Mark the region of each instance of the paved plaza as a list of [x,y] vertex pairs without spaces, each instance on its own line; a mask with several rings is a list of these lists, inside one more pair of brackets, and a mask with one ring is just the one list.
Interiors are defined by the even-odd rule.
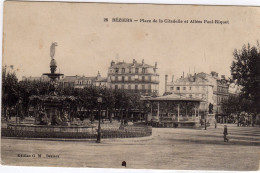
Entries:
[[[2,163],[10,165],[43,166],[89,167],[110,168],[122,168],[121,162],[126,160],[127,168],[160,169],[203,170],[258,170],[260,157],[260,127],[238,127],[234,124],[228,124],[229,137],[230,141],[227,143],[223,141],[223,125],[219,125],[216,129],[211,127],[206,130],[171,128],[153,128],[153,135],[149,137],[129,139],[104,139],[101,144],[96,144],[95,140],[73,141],[29,140],[2,138]],[[36,155],[35,157],[18,157],[19,154]],[[37,156],[41,153],[41,157]]]

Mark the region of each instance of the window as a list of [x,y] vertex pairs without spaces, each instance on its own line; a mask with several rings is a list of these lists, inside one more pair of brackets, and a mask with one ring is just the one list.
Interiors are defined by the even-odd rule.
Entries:
[[115,79],[115,81],[118,81],[118,76],[116,76]]
[[115,73],[118,73],[119,69],[117,68],[115,68]]
[[131,85],[128,85],[128,89],[130,90],[131,89]]
[[180,90],[180,87],[176,87],[176,90]]
[[122,68],[122,73],[125,73],[125,68]]
[[129,73],[131,73],[131,66],[129,69]]
[[145,90],[145,85],[142,85],[142,90]]
[[189,97],[192,98],[192,94],[190,94]]
[[151,82],[152,78],[153,77],[149,76],[149,82]]
[[142,80],[144,83],[145,80],[145,76],[142,76]]
[[122,89],[125,89],[124,85],[122,85]]
[[138,90],[138,85],[135,85],[135,90]]
[[192,90],[192,87],[189,87],[190,90]]
[[183,87],[183,90],[186,90],[186,87]]
[[174,90],[174,87],[170,87],[170,90]]
[[142,68],[142,73],[145,73],[145,68]]
[[135,73],[138,73],[139,71],[139,69],[137,67],[135,70]]
[[131,81],[131,76],[128,76],[128,81]]
[[125,76],[122,76],[122,82],[126,81],[125,80]]
[[151,89],[151,85],[149,83],[148,88],[150,91]]
[[118,85],[115,85],[115,89],[118,89]]

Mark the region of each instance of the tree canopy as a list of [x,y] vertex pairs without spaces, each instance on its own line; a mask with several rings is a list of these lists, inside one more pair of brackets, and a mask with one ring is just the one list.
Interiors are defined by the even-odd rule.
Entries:
[[[139,109],[143,107],[140,102],[140,97],[141,97],[139,93],[130,93],[124,90],[119,89],[115,90],[109,89],[105,87],[101,87],[91,86],[83,88],[66,87],[62,86],[58,86],[56,90],[57,95],[62,96],[73,96],[76,98],[73,104],[80,110],[88,110],[92,111],[98,108],[97,98],[101,96],[103,101],[102,100],[101,107],[102,109],[126,111],[129,109]],[[24,114],[29,110],[30,104],[30,96],[45,96],[49,94],[49,82],[37,81],[18,81],[15,73],[6,72],[5,69],[2,74],[3,81],[2,96],[2,103],[4,108],[10,108],[17,105],[19,99],[21,101]]]
[[242,87],[241,92],[241,98],[248,99],[248,101],[252,103],[250,107],[251,107],[250,112],[255,112],[259,113],[260,111],[260,47],[258,42],[257,41],[257,46],[251,46],[249,43],[246,47],[246,45],[243,46],[241,50],[239,50],[235,49],[233,53],[234,59],[231,66],[231,70],[232,80],[238,85]]

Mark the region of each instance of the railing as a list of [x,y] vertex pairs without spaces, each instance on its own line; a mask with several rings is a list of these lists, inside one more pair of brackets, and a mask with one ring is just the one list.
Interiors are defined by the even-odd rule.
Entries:
[[[11,137],[34,138],[65,138],[76,139],[80,138],[82,139],[86,139],[90,138],[93,139],[97,137],[97,130],[95,126],[91,127],[87,127],[79,126],[80,127],[72,126],[48,126],[21,124],[9,124],[6,128],[2,128],[1,132],[3,137]],[[141,125],[128,125],[121,129],[118,123],[117,125],[108,127],[104,126],[101,128],[101,132],[102,138],[122,138],[141,137],[148,136],[152,135],[152,130],[151,126]]]

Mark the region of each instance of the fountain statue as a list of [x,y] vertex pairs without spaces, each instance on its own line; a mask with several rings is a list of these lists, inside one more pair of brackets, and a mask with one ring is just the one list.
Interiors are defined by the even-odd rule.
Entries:
[[57,80],[64,75],[60,73],[56,73],[57,63],[54,57],[55,55],[55,47],[59,45],[55,42],[51,44],[50,51],[51,62],[50,63],[50,73],[45,73],[42,75],[47,75],[50,79],[49,88],[48,86],[49,93],[48,95],[38,96],[31,96],[30,99],[32,102],[37,103],[34,105],[36,105],[38,112],[35,122],[36,124],[41,125],[58,125],[69,126],[70,124],[69,116],[68,114],[68,110],[71,109],[71,103],[76,99],[72,96],[58,96],[56,92],[57,84]]

